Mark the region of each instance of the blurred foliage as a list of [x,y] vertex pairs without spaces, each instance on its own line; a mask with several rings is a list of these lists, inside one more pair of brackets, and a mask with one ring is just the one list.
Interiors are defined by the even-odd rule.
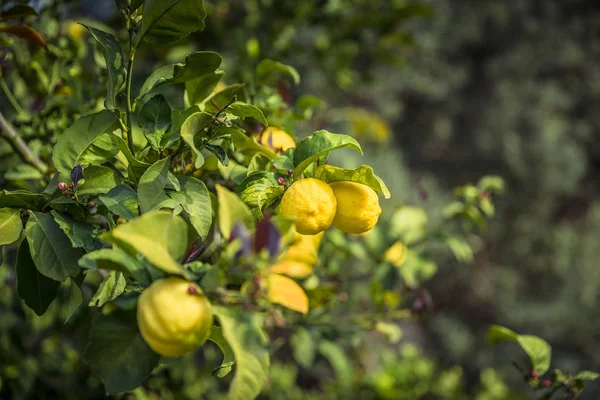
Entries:
[[[341,378],[332,350],[317,353],[315,365],[305,369],[290,351],[281,351],[281,361],[273,366],[264,397],[293,399],[334,398],[341,393],[360,393],[361,398],[400,398],[399,393],[411,393],[407,398],[445,394],[448,398],[515,399],[518,395],[508,388],[522,388],[521,377],[510,368],[508,360],[525,358],[514,350],[488,348],[484,343],[486,327],[495,322],[544,337],[553,345],[556,366],[571,372],[600,365],[596,320],[599,282],[595,256],[600,243],[600,205],[595,180],[600,149],[597,138],[600,122],[594,110],[600,100],[598,38],[590,33],[598,23],[600,6],[592,0],[503,1],[437,0],[373,2],[336,0],[291,2],[234,0],[207,2],[207,29],[175,47],[147,49],[149,61],[179,62],[193,49],[214,49],[224,54],[227,84],[247,81],[259,59],[270,58],[295,66],[303,80],[298,88],[282,83],[260,107],[278,109],[269,99],[293,100],[303,117],[316,113],[311,126],[297,133],[301,137],[319,127],[349,132],[374,149],[362,162],[375,166],[392,191],[393,198],[409,205],[388,211],[382,223],[400,213],[414,226],[376,230],[373,235],[391,232],[374,251],[370,237],[350,240],[349,252],[360,261],[348,265],[332,234],[324,244],[322,257],[333,258],[326,271],[332,277],[365,273],[367,251],[377,252],[382,276],[395,269],[384,251],[397,242],[419,246],[424,225],[431,231],[449,217],[465,216],[453,229],[464,233],[462,224],[473,224],[486,233],[481,236],[465,235],[467,246],[436,232],[437,244],[426,249],[436,264],[407,253],[405,262],[426,274],[425,287],[407,295],[414,307],[428,311],[417,323],[403,323],[401,336],[425,349],[430,358],[411,345],[400,345],[396,353],[376,347],[390,331],[382,325],[371,334],[382,336],[367,350],[345,342],[342,349],[356,351],[356,358],[370,356],[349,377]],[[103,62],[87,37],[71,21],[58,24],[44,12],[36,22],[53,54],[25,51],[29,46],[2,35],[15,51],[2,61],[2,71],[23,111],[11,119],[41,160],[49,160],[49,144],[83,111],[97,108],[106,86]],[[88,330],[76,322],[86,319],[87,307],[64,324],[69,295],[66,289],[41,319],[22,306],[13,292],[14,272],[0,267],[1,294],[0,331],[0,393],[46,393],[49,399],[68,388],[70,398],[104,398],[100,382],[90,376],[80,356]],[[171,363],[174,367],[150,378],[147,387],[150,398],[194,398],[223,389],[212,378],[201,378],[219,365],[220,352],[209,344],[200,352]],[[0,141],[0,187],[7,172],[16,186],[26,186],[38,172],[19,162],[5,141]],[[506,194],[491,209],[481,182],[461,187],[459,207],[451,203],[453,186],[478,180],[485,173],[506,177]],[[360,310],[361,296],[375,295],[382,309],[401,300],[375,282],[352,286],[352,298],[339,311]],[[70,8],[58,11],[58,1],[52,11],[72,20],[90,11],[110,25],[118,18],[102,10],[113,3],[107,0],[87,11],[83,3],[67,2]],[[345,153],[337,159],[346,167],[357,167],[358,160]],[[479,214],[496,218],[490,226],[482,226]],[[598,398],[597,383],[582,398]],[[313,92],[328,105],[327,112],[318,99],[298,95]],[[390,139],[399,147],[393,151],[380,145]],[[405,267],[403,280],[420,278]],[[5,247],[5,264],[15,254]],[[470,266],[459,265],[455,259],[475,262]],[[87,299],[99,282],[91,281]],[[173,387],[181,388],[180,397],[173,395]],[[42,100],[54,93],[52,104]],[[426,307],[442,308],[439,315]],[[10,104],[1,96],[3,110]],[[489,366],[506,366],[494,372]]]

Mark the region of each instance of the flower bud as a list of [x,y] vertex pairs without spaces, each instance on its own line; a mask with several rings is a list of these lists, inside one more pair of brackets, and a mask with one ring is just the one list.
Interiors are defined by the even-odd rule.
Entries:
[[96,206],[96,205],[95,201],[90,201],[88,204],[89,207],[92,208]]
[[76,196],[72,195],[74,196],[71,196],[71,198],[74,202],[76,200]]
[[62,191],[64,191],[68,189],[68,187],[67,183],[63,182],[59,182],[58,184],[58,188]]
[[277,180],[277,182],[281,185],[283,185],[285,183],[285,179],[283,177],[279,177]]

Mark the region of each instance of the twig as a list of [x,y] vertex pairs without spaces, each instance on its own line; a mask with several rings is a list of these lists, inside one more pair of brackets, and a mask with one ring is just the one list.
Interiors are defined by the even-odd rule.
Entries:
[[23,160],[34,167],[43,174],[46,174],[48,170],[48,166],[36,156],[28,145],[6,120],[0,111],[0,133],[10,144]]
[[128,16],[127,23],[127,27],[129,35],[129,45],[130,51],[127,69],[126,93],[127,101],[127,127],[128,133],[127,137],[128,141],[128,146],[131,152],[135,155],[133,140],[132,119],[132,114],[131,91],[132,80],[133,66],[136,48],[133,44],[133,28],[131,25],[131,16]]
[[1,73],[0,74],[0,86],[5,94],[5,95],[17,113],[21,114],[25,113],[23,109],[20,105],[17,100],[12,93],[5,80]]

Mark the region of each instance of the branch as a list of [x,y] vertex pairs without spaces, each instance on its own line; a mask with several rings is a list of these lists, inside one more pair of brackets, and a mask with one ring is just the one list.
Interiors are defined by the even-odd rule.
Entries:
[[22,160],[34,167],[43,174],[47,173],[48,170],[48,166],[36,156],[28,145],[6,120],[0,111],[0,135],[6,139],[17,153],[19,154]]

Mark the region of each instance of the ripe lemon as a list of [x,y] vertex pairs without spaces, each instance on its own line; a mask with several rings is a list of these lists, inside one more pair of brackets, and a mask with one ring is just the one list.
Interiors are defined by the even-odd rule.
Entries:
[[345,233],[349,233],[358,234],[366,232],[373,228],[376,224],[381,211],[377,194],[374,190],[367,186],[359,183],[347,181],[341,181],[330,184],[337,201],[337,210],[333,222],[333,226]]
[[313,265],[291,260],[282,260],[273,265],[269,267],[269,272],[279,274],[285,275],[297,279],[304,279],[308,277],[312,274],[314,267]]
[[194,350],[203,344],[209,335],[213,323],[212,306],[200,287],[193,283],[178,277],[171,277],[156,281],[143,291],[138,301],[137,316],[138,325],[143,338],[150,347],[158,354],[168,357],[175,357],[183,355]]
[[317,251],[323,234],[323,231],[315,235],[303,235],[296,232],[294,241],[288,248],[279,258],[280,261],[286,260],[291,261],[295,261],[311,265],[315,265],[317,263],[318,257]]
[[315,235],[327,229],[331,224],[334,218],[336,211],[336,200],[334,192],[330,186],[324,182],[320,180],[312,178],[308,178],[294,182],[286,191],[282,198],[280,208],[282,216],[295,219],[296,227],[297,232],[304,235]]
[[261,134],[259,139],[259,143],[264,146],[278,153],[281,153],[287,150],[296,146],[296,144],[292,137],[287,133],[279,128],[273,127],[267,127]]

